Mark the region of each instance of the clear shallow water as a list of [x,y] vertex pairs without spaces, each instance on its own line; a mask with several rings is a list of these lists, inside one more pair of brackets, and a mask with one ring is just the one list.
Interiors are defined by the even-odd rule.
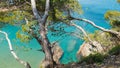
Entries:
[[[15,34],[18,30],[19,29],[18,27],[14,27],[9,25],[6,25],[5,27],[0,30],[2,30],[8,33],[14,48],[18,56],[22,59],[29,62],[31,64],[32,68],[38,68],[39,66],[40,60],[41,62],[44,57],[44,54],[35,50],[40,49],[40,46],[35,39],[31,40],[30,43],[26,43],[20,42],[17,38],[16,40]],[[81,17],[89,19],[95,22],[96,24],[105,28],[110,28],[109,24],[104,19],[104,13],[108,10],[120,10],[120,5],[115,2],[115,0],[93,0],[95,1],[87,0],[79,0],[82,6],[84,13]],[[77,61],[76,56],[76,52],[79,48],[79,47],[82,43],[84,41],[82,41],[78,38],[70,36],[66,36],[65,38],[60,40],[60,45],[64,52],[64,54],[61,59],[60,61],[63,63],[67,63],[73,61]],[[10,53],[7,42],[4,35],[0,33],[0,68],[25,68],[15,60]],[[97,29],[95,28],[90,25],[85,26],[87,25],[85,24],[79,24],[82,25],[87,30],[91,32],[95,32],[93,31]],[[55,38],[51,36],[49,36],[49,38],[52,42],[53,41],[57,38]],[[75,14],[75,16],[76,16],[80,17],[79,16]],[[68,29],[69,31],[69,28]]]
[[[31,64],[32,68],[38,68],[40,63],[44,57],[44,54],[42,52],[36,51],[36,50],[41,48],[38,43],[37,43],[35,39],[31,40],[30,43],[25,43],[21,42],[17,39],[16,38],[15,34],[18,30],[19,29],[18,27],[10,26],[11,25],[6,25],[5,27],[0,30],[2,30],[8,33],[9,37],[11,40],[11,42],[15,51],[20,58],[24,60],[29,62]],[[0,33],[0,68],[25,68],[15,60],[11,54],[9,50],[8,44],[6,40],[4,35]],[[31,49],[32,47],[32,51]]]

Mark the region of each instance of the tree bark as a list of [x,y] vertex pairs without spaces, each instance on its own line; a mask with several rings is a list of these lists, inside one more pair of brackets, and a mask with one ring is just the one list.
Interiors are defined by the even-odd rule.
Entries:
[[41,39],[40,44],[41,44],[45,54],[45,61],[44,59],[45,64],[45,68],[53,68],[54,63],[53,58],[52,50],[51,49],[51,45],[48,39],[46,31],[45,26],[40,23],[40,28],[41,26],[40,31]]
[[36,10],[36,5],[35,0],[31,0],[31,5],[33,13],[35,17],[38,21],[40,29],[39,28],[39,33],[41,37],[39,38],[40,37],[36,37],[37,41],[40,43],[45,54],[45,58],[43,62],[41,63],[43,64],[42,67],[45,68],[53,68],[54,67],[54,63],[53,56],[50,44],[49,40],[47,36],[47,31],[45,26],[48,16],[48,14],[50,6],[49,3],[51,2],[48,0],[46,0],[46,4],[45,11],[44,15],[41,17],[40,16],[38,13],[37,8]]
[[0,33],[3,33],[5,36],[9,46],[10,51],[13,56],[17,61],[25,66],[25,68],[31,68],[30,64],[29,63],[22,60],[17,56],[12,47],[12,45],[10,39],[8,38],[8,34],[5,32],[0,30]]

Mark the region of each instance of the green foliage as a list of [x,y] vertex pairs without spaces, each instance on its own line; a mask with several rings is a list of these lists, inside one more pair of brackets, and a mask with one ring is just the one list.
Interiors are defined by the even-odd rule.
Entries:
[[120,54],[120,45],[118,45],[114,47],[109,51],[109,54],[114,55]]
[[67,13],[68,9],[71,11],[76,12],[80,14],[82,13],[81,7],[78,1],[76,0],[51,0],[50,6],[51,5],[50,11],[49,15],[50,13],[49,19],[55,22],[57,21],[61,21],[58,19],[65,19],[67,17]]
[[38,37],[39,35],[38,31],[39,33],[38,29],[39,30],[37,23],[38,22],[34,20],[34,21],[29,22],[23,25],[22,24],[21,30],[19,30],[16,34],[17,39],[18,38],[23,42],[29,42],[32,38],[33,40],[33,36],[35,36],[30,34],[31,31],[29,30],[34,29],[33,31],[35,35],[36,34]]
[[18,23],[23,20],[24,20],[25,16],[26,17],[30,19],[33,17],[27,12],[16,10],[15,11],[5,12],[0,12],[0,22],[9,23],[9,24],[13,24],[13,25]]
[[[28,22],[30,23],[26,24],[23,25],[22,23],[22,29],[16,33],[18,39],[19,38],[23,38],[22,41],[32,39],[29,37],[29,33],[30,29],[33,29],[33,32],[39,36],[38,29],[39,31],[39,27],[36,25],[39,25],[32,22],[35,20],[35,19],[33,15],[31,5],[27,4],[24,4],[26,1],[30,3],[30,0],[14,0],[14,4],[12,5],[11,4],[9,8],[10,10],[12,6],[18,6],[16,7],[18,8],[12,11],[4,12],[0,12],[0,22],[8,23],[12,24],[16,24],[20,22],[22,20],[24,21],[25,17],[26,18],[30,21]],[[75,12],[79,14],[82,13],[81,7],[78,1],[79,0],[50,0],[50,8],[49,15],[47,21],[48,23],[48,21],[53,22],[59,24],[57,23],[62,21],[59,19],[63,19],[67,18],[68,15],[67,14],[68,10],[72,11],[70,12]],[[36,6],[38,11],[41,15],[41,17],[44,13],[45,9],[45,1],[47,0],[35,0],[36,2]],[[4,4],[7,1],[3,1]],[[1,3],[0,5],[2,5]],[[27,35],[28,33],[28,37]]]
[[29,42],[32,38],[32,36],[26,33],[23,33],[23,32],[19,30],[16,34],[16,36],[19,40],[20,38],[20,41],[25,42]]
[[0,12],[0,22],[10,23],[11,24],[15,24],[15,23],[20,21],[24,19],[23,18],[19,11],[12,11],[14,12],[9,12],[3,13],[5,12]]
[[[112,44],[111,39],[110,41],[111,35],[108,33],[107,33],[100,31],[96,31],[92,34],[87,35],[93,40],[97,41],[103,45],[106,46],[108,46]],[[86,41],[88,41],[88,39],[86,38],[83,39]]]
[[[76,0],[51,0],[50,3],[50,10],[48,19],[51,21],[52,21],[56,22],[57,20],[57,22],[61,20],[59,19],[63,19],[66,18],[68,9],[73,12],[76,12],[80,14],[81,13],[82,13],[81,7],[78,1]],[[26,19],[32,20],[33,18],[32,19],[30,15],[34,16],[33,15],[32,12],[31,5],[25,4],[22,3],[24,3],[27,1],[30,3],[30,1],[29,0],[21,0],[17,1],[19,0],[14,0],[14,5],[17,6],[23,6],[17,9],[18,10],[16,14],[16,10],[14,11],[8,11],[8,13],[4,12],[0,12],[1,13],[0,16],[0,21],[3,22],[8,22],[13,23],[14,21],[15,20],[20,19],[20,21],[22,17],[23,18],[25,18],[21,16],[21,12],[19,14],[18,11],[23,11],[26,13],[22,13],[22,15],[26,15],[24,14],[28,13],[26,17],[29,17]],[[45,7],[45,1],[47,0],[36,0],[36,5],[38,10],[42,15],[44,13]],[[13,14],[10,16],[10,15],[12,12]],[[6,1],[3,1],[4,4]],[[18,17],[19,15],[20,17],[20,18]],[[10,6],[9,8],[11,9]],[[2,5],[1,3],[0,5]],[[22,5],[20,4],[24,4]]]
[[120,0],[117,0],[118,3],[120,3]]
[[[55,8],[55,9],[61,10],[65,10],[69,9],[79,13],[81,13],[81,7],[78,1],[76,0],[52,0],[52,3]],[[60,8],[61,9],[59,9],[59,8]]]
[[103,62],[105,56],[99,53],[95,53],[97,54],[91,54],[88,56],[83,58],[82,61],[90,64],[91,63],[99,63]]
[[29,24],[26,23],[25,25],[22,25],[22,31],[25,32],[29,32],[30,30],[31,29],[36,27],[37,23],[37,21],[33,20],[35,21],[31,21],[27,23]]
[[[49,19],[53,21],[59,21],[59,17],[60,19],[63,18],[64,19],[66,14],[67,17],[67,13],[65,13],[69,10],[68,9],[73,12],[77,12],[79,14],[83,13],[82,12],[81,7],[78,1],[79,0],[50,0],[50,6]],[[31,2],[28,0],[24,1],[26,0],[21,0],[17,1],[19,0],[14,0],[14,5],[18,6],[22,4],[24,5],[22,5],[23,6],[17,9],[19,9],[27,12],[31,14],[32,15],[34,15],[30,12],[32,12],[31,9],[32,11],[31,6],[32,5],[25,4],[25,6],[23,3],[27,2],[25,1]],[[45,9],[45,1],[47,0],[36,0],[36,6],[38,10],[41,14],[43,14]],[[5,1],[4,2],[5,4]]]
[[3,2],[1,0],[0,4],[0,7],[6,7],[7,6],[5,1]]
[[120,27],[120,12],[118,11],[107,11],[104,16],[106,20],[108,20],[112,26],[113,27]]

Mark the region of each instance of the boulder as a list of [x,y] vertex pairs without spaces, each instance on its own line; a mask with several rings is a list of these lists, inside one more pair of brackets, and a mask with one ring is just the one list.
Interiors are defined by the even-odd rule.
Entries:
[[85,42],[82,44],[77,52],[77,57],[79,60],[83,57],[85,57],[91,54],[97,53],[95,52],[102,53],[103,52],[103,48],[100,43],[96,42],[98,41],[94,41],[91,43],[95,46],[93,47],[89,42]]
[[55,43],[53,47],[52,48],[53,55],[53,59],[57,64],[61,64],[60,63],[59,61],[63,54],[63,50],[61,48],[58,44],[59,43]]

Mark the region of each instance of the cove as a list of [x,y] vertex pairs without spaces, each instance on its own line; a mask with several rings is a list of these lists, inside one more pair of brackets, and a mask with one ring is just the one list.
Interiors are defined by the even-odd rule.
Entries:
[[[29,62],[31,64],[32,68],[38,68],[40,63],[40,60],[41,62],[43,58],[44,60],[44,54],[41,52],[40,52],[36,50],[41,48],[37,41],[34,39],[32,40],[28,43],[26,43],[20,42],[20,40],[16,38],[15,33],[16,35],[16,33],[20,28],[16,26],[7,25],[0,29],[8,33],[9,37],[10,38],[16,53],[17,53],[18,56],[22,59]],[[86,18],[91,20],[95,22],[96,24],[105,28],[108,28],[109,30],[110,26],[109,23],[105,21],[104,17],[104,13],[108,10],[116,10],[120,11],[120,6],[119,4],[114,1],[116,0],[93,0],[95,1],[87,0],[79,0],[80,3],[84,12],[84,14],[80,15],[82,18]],[[79,47],[83,42],[84,41],[80,39],[72,36],[69,36],[65,37],[66,38],[60,40],[59,44],[63,50],[64,51],[64,55],[62,57],[60,61],[62,61],[60,62],[66,64],[73,61],[75,62],[77,61],[76,54],[76,53],[79,48]],[[7,42],[5,39],[5,36],[2,34],[0,34],[0,68],[25,68],[15,60],[10,53]],[[83,25],[82,21],[79,25],[81,25],[89,32],[93,32],[98,29],[91,26],[92,25],[87,25],[85,22]],[[57,40],[55,39],[59,37],[53,37],[48,35],[48,36],[50,40],[51,41]],[[79,15],[75,14],[76,17],[79,17]],[[73,28],[72,30],[74,30]],[[68,29],[69,31],[69,28]]]

